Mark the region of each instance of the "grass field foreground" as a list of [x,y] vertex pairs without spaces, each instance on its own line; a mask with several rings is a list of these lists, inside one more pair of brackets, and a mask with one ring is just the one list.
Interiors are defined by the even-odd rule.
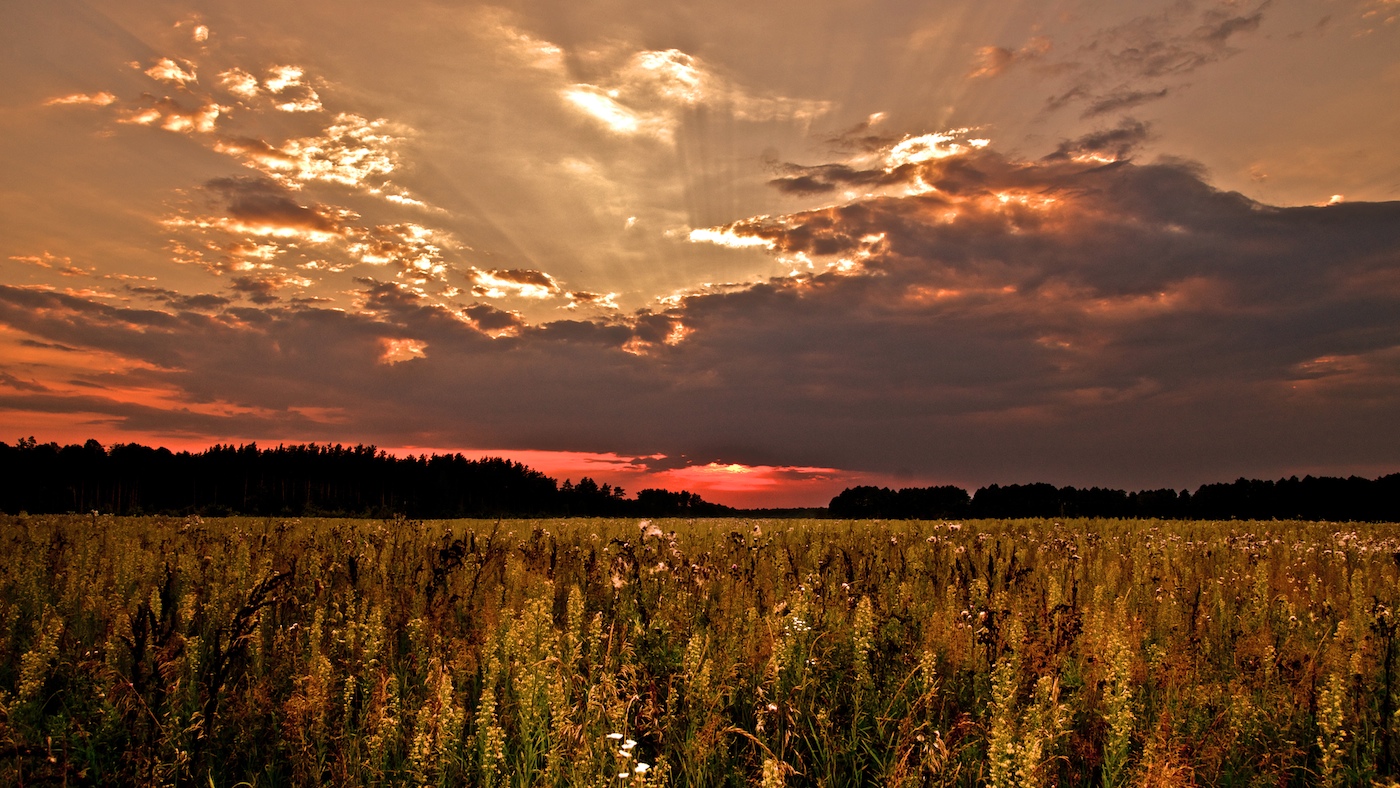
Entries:
[[1395,605],[1400,588],[1400,526],[1282,522],[669,520],[410,521],[128,518],[89,516],[0,517],[0,784],[572,786],[639,785],[959,785],[963,786],[1392,785],[1399,763]]

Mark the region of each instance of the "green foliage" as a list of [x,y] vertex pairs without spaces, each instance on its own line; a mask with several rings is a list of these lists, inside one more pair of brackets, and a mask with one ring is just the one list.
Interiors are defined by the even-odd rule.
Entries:
[[470,521],[111,518],[90,516],[4,518],[0,531],[0,784],[448,786],[984,786],[1393,785],[1399,764],[1395,675],[1400,527],[1270,523],[976,521],[972,522],[603,520]]

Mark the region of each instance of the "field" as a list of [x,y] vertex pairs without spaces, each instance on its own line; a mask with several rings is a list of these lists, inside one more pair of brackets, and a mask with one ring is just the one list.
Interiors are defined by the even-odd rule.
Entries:
[[671,520],[411,521],[125,518],[90,516],[0,518],[0,784],[243,785],[963,785],[967,786],[1394,785],[1398,762],[1395,604],[1400,593],[1400,526],[1271,522]]

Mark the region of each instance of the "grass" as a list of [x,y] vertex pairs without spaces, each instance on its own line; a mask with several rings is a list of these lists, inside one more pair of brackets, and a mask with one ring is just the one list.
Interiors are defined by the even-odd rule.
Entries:
[[0,523],[0,784],[561,786],[922,785],[996,786],[1394,785],[1397,766],[1396,598],[1400,583],[1400,526],[1276,522],[1034,521],[907,522],[678,520],[388,521],[19,516]]

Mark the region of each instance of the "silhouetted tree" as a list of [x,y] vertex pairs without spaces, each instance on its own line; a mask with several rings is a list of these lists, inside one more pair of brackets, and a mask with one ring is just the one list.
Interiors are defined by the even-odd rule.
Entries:
[[[469,459],[458,453],[395,457],[375,447],[307,444],[261,449],[255,444],[214,446],[200,453],[175,452],[133,444],[117,444],[108,449],[92,439],[81,445],[40,444],[30,436],[12,446],[0,441],[0,510],[8,512],[84,512],[94,510],[123,514],[162,513],[383,516],[393,513],[417,517],[565,516],[629,516],[638,510],[639,502],[626,499],[624,489],[587,478],[560,487],[555,480],[522,464],[497,457]],[[683,511],[715,514],[733,511],[685,492]]]

